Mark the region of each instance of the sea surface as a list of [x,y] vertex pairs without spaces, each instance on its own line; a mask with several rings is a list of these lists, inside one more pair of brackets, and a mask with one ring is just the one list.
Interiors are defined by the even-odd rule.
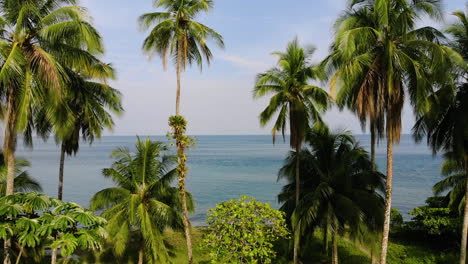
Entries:
[[[196,203],[195,213],[191,217],[194,225],[203,225],[207,210],[214,207],[217,203],[244,195],[252,196],[275,207],[279,207],[276,197],[280,190],[283,182],[277,182],[277,172],[289,150],[289,145],[282,142],[272,143],[271,136],[262,135],[234,136],[195,136],[197,144],[189,153],[189,171],[187,183]],[[415,144],[410,135],[404,135],[394,151],[394,177],[393,206],[397,208],[409,219],[408,212],[417,206],[423,205],[426,198],[432,194],[432,185],[441,179],[440,173],[441,157],[435,157],[425,144]],[[83,142],[76,157],[68,157],[65,162],[64,199],[88,206],[91,195],[104,188],[113,186],[112,182],[101,175],[102,168],[111,167],[112,161],[109,155],[114,148],[121,147],[135,148],[136,136],[110,136],[94,142],[92,146]],[[31,163],[29,173],[41,183],[46,194],[56,197],[59,159],[59,148],[52,139],[46,142],[36,138],[33,149],[27,149],[19,141],[17,156],[28,159]],[[377,149],[377,162],[380,170],[385,171],[385,141]],[[363,146],[369,148],[369,136],[359,134],[357,137]],[[151,139],[168,142],[165,136],[155,136]]]

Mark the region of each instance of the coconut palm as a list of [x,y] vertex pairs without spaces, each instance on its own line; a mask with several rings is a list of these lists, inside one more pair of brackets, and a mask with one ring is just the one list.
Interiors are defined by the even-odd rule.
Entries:
[[23,1],[1,0],[0,5],[2,12],[0,27],[2,40],[0,44],[0,76],[1,88],[0,93],[5,105],[5,126],[4,147],[5,159],[8,167],[7,184],[7,194],[13,193],[14,159],[17,133],[25,131],[31,118],[30,117],[36,108],[44,108],[43,98],[56,94],[68,79],[64,70],[64,65],[73,68],[84,68],[96,59],[91,54],[102,53],[102,47],[100,37],[90,23],[85,9],[71,4],[75,4],[75,0],[51,0]]
[[[467,15],[462,12],[455,12],[453,13],[459,20],[447,29],[447,33],[451,35],[453,41],[449,44],[465,59],[465,64],[460,65],[456,64],[452,67],[444,68],[453,77],[428,97],[431,103],[431,107],[430,111],[421,114],[416,124],[413,129],[414,135],[417,141],[422,140],[426,135],[428,145],[430,145],[435,153],[440,151],[444,151],[446,160],[442,168],[442,173],[448,177],[435,185],[433,190],[438,193],[451,188],[450,196],[451,206],[461,205],[462,197],[468,195],[468,191],[466,177],[468,174],[468,121],[466,117],[468,113],[468,88],[467,69],[466,62],[468,62],[468,26]],[[466,263],[466,251],[468,235],[468,203],[464,203],[465,207],[461,208],[460,212],[464,212],[463,223],[463,228],[461,234],[460,263]]]
[[[69,72],[70,84],[66,89],[63,101],[56,107],[52,121],[55,132],[56,141],[60,142],[61,148],[59,174],[58,199],[62,200],[63,196],[63,189],[64,169],[65,155],[76,155],[79,149],[80,139],[80,135],[82,141],[92,144],[95,138],[101,138],[102,131],[105,129],[112,129],[114,122],[111,114],[120,114],[123,110],[121,103],[121,94],[115,89],[104,83],[91,79],[88,74]],[[112,68],[104,65],[102,70],[97,69],[99,76],[106,76],[106,72],[110,72],[112,78],[113,73]]]
[[203,59],[209,64],[212,58],[212,53],[206,41],[213,40],[220,48],[224,47],[223,39],[221,35],[211,28],[195,20],[198,14],[210,11],[213,6],[213,0],[154,0],[155,6],[166,10],[163,12],[156,12],[144,14],[139,18],[140,24],[144,30],[151,29],[143,44],[143,51],[151,55],[156,54],[162,58],[164,68],[167,68],[167,60],[168,56],[173,57],[176,68],[177,79],[176,100],[176,116],[170,118],[169,123],[173,130],[173,137],[176,141],[179,167],[179,185],[182,198],[185,231],[188,253],[189,263],[193,263],[191,238],[190,231],[190,225],[185,194],[185,180],[187,171],[185,150],[188,146],[189,139],[181,133],[185,132],[186,126],[186,122],[183,118],[180,113],[181,79],[181,73],[186,67],[195,63],[202,69]]
[[[276,141],[276,132],[281,132],[284,140],[287,125],[289,124],[290,138],[290,144],[291,148],[295,149],[296,153],[300,153],[301,146],[306,132],[312,123],[317,122],[322,123],[321,114],[328,108],[329,102],[329,97],[327,93],[319,87],[310,84],[310,80],[320,80],[322,76],[321,71],[318,67],[312,64],[310,60],[315,50],[315,47],[301,47],[297,38],[288,44],[286,52],[276,52],[272,54],[278,57],[278,66],[258,75],[254,89],[254,98],[264,97],[268,95],[272,95],[269,104],[260,114],[260,122],[262,126],[273,120],[274,124],[272,131],[273,143]],[[299,201],[300,193],[300,181],[299,160],[298,158],[296,173],[296,205]],[[294,263],[298,263],[298,247],[299,241],[295,237],[294,248]]]
[[328,234],[331,233],[332,241],[332,258],[330,263],[338,263],[337,237],[344,234],[345,230],[352,233],[352,237],[358,237],[354,234],[365,231],[374,230],[383,222],[382,215],[384,204],[383,198],[376,190],[384,190],[384,175],[374,170],[368,154],[348,132],[338,133],[332,133],[325,127],[311,129],[306,136],[306,144],[301,151],[300,160],[302,190],[298,207],[294,206],[296,193],[295,186],[296,161],[298,157],[296,153],[292,152],[285,161],[284,165],[279,172],[279,179],[286,179],[288,184],[284,186],[278,197],[282,204],[281,209],[292,215],[292,223],[305,239],[317,228],[322,229],[324,234],[324,244],[325,254],[328,255]]
[[196,21],[195,18],[201,13],[210,11],[213,7],[213,0],[154,0],[155,6],[165,9],[167,12],[156,12],[144,14],[139,18],[140,25],[146,30],[151,28],[150,32],[143,44],[143,50],[149,54],[156,54],[160,56],[164,67],[167,67],[167,60],[168,56],[174,57],[177,75],[176,106],[176,115],[180,115],[181,76],[181,72],[188,66],[194,63],[202,69],[203,59],[209,64],[212,58],[212,53],[206,42],[212,39],[220,48],[224,47],[223,39],[221,35],[209,27]]
[[[376,74],[372,65],[360,73],[364,75],[352,76],[358,78],[358,80],[346,77],[346,69],[348,61],[345,60],[341,50],[337,43],[332,43],[331,53],[323,62],[331,80],[330,84],[332,93],[335,94],[339,85],[347,88],[339,89],[336,99],[336,103],[341,110],[346,107],[355,113],[358,117],[364,132],[369,127],[370,137],[370,151],[371,161],[375,164],[375,147],[379,140],[384,137],[384,113],[381,92],[375,82],[374,74]],[[336,31],[342,30],[345,26],[349,30],[353,28],[366,27],[372,27],[376,26],[372,16],[371,10],[367,8],[361,8],[356,10],[352,9],[345,12],[338,19],[335,25]],[[361,65],[365,67],[368,65]]]
[[[29,175],[25,168],[30,166],[30,163],[26,160],[21,159],[17,159],[16,162],[14,189],[15,192],[29,192],[34,191],[38,192],[43,191],[39,183]],[[3,152],[0,152],[0,196],[5,196],[6,188],[6,182],[7,168],[4,161],[4,157]]]
[[[108,220],[108,231],[113,240],[114,250],[117,256],[121,256],[130,243],[139,243],[139,256],[138,263],[168,263],[168,254],[163,241],[162,232],[168,228],[183,228],[181,212],[182,206],[178,188],[171,186],[171,182],[176,179],[177,173],[175,166],[175,158],[171,156],[161,156],[161,152],[168,149],[160,142],[154,142],[149,139],[143,140],[138,139],[135,153],[127,149],[117,149],[111,154],[115,161],[111,168],[102,170],[104,176],[113,180],[117,187],[108,188],[100,191],[93,196],[91,202],[91,210],[104,210],[102,216]],[[189,209],[194,208],[189,194],[188,204]]]
[[433,188],[435,195],[445,194],[448,199],[449,203],[449,207],[454,210],[457,210],[463,214],[465,205],[464,201],[466,193],[466,182],[468,178],[468,175],[464,168],[460,163],[455,160],[449,157],[454,153],[446,153],[446,159],[442,165],[441,172],[447,177],[442,180],[436,183]]
[[[454,63],[461,63],[461,58],[451,49],[439,43],[442,33],[431,27],[416,28],[416,20],[420,17],[426,15],[433,18],[440,18],[439,1],[387,0],[353,1],[349,11],[357,16],[350,15],[339,21],[337,26],[336,37],[332,53],[334,57],[336,72],[335,81],[340,84],[340,93],[343,98],[351,98],[352,110],[357,110],[373,122],[376,116],[380,124],[384,124],[387,143],[387,174],[385,220],[383,230],[382,241],[381,264],[386,263],[392,197],[393,163],[393,145],[399,142],[401,134],[401,117],[404,101],[407,96],[417,114],[427,111],[430,105],[427,98],[431,91],[448,77],[444,67]],[[367,112],[371,109],[376,109],[375,114]]]

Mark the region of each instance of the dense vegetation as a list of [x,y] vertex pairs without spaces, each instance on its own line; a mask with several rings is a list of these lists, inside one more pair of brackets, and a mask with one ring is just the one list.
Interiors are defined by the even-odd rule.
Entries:
[[[162,10],[141,15],[137,23],[149,32],[143,43],[142,52],[159,55],[165,68],[169,57],[175,62],[177,87],[174,116],[169,117],[169,139],[176,148],[176,156],[167,155],[169,148],[164,143],[138,138],[134,151],[118,148],[112,154],[114,162],[101,173],[116,185],[92,195],[89,210],[71,202],[63,202],[64,166],[65,155],[78,154],[80,140],[91,143],[106,129],[114,126],[113,116],[123,112],[120,92],[106,84],[116,76],[112,66],[99,59],[104,52],[101,36],[93,25],[88,13],[76,0],[0,0],[0,117],[4,126],[3,148],[0,160],[0,235],[4,263],[121,263],[363,263],[466,263],[468,235],[468,59],[468,16],[460,11],[453,13],[456,21],[441,31],[426,25],[420,26],[422,16],[439,21],[444,17],[440,0],[350,0],[334,26],[334,38],[327,57],[317,65],[311,62],[315,47],[301,44],[298,37],[291,41],[284,52],[274,52],[278,65],[258,75],[253,86],[254,99],[270,97],[268,104],[258,117],[262,126],[272,125],[273,143],[278,132],[285,138],[288,129],[291,150],[277,176],[286,183],[278,196],[280,210],[248,197],[222,202],[208,213],[207,228],[192,228],[189,217],[195,205],[185,183],[188,176],[187,150],[195,141],[186,135],[187,123],[180,110],[181,76],[186,67],[211,63],[213,55],[208,42],[224,47],[223,37],[213,29],[197,21],[200,15],[213,10],[213,0],[154,0],[154,6]],[[409,212],[413,219],[405,222],[398,210],[392,208],[393,145],[400,141],[402,112],[405,100],[410,102],[417,119],[413,129],[414,139],[419,142],[425,140],[435,154],[442,153],[444,158],[441,173],[446,177],[434,186],[434,197],[429,197],[425,205]],[[17,137],[23,135],[25,144],[32,145],[33,134],[45,139],[53,135],[60,148],[60,156],[57,199],[41,194],[41,185],[25,171],[28,162],[15,157]],[[364,130],[370,132],[371,145],[368,153],[348,131],[331,131],[321,117],[334,105],[342,109],[349,109],[358,117]],[[385,174],[375,163],[375,144],[384,137],[387,146]],[[313,85],[329,82],[330,90]]]

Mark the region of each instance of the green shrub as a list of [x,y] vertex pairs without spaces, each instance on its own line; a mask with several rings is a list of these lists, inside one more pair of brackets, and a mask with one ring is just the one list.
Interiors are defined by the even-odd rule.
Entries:
[[269,204],[260,202],[252,198],[242,196],[237,200],[232,200],[224,202],[216,206],[216,208],[209,210],[207,222],[209,226],[203,240],[203,246],[208,251],[213,263],[271,263],[276,254],[273,248],[273,242],[288,235],[284,218],[284,213],[271,208]]

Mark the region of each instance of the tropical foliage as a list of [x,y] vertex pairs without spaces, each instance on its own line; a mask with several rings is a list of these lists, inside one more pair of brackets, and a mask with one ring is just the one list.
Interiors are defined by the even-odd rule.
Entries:
[[271,208],[269,204],[262,203],[252,198],[246,196],[242,196],[237,200],[233,200],[222,202],[208,212],[208,217],[206,221],[208,225],[206,234],[203,240],[203,247],[208,250],[213,263],[271,263],[275,258],[275,252],[273,249],[273,243],[278,239],[287,237],[288,233],[284,217],[284,213]]
[[[31,165],[27,160],[21,159],[16,159],[15,169],[15,173],[14,192],[27,192],[34,191],[38,192],[42,191],[42,188],[38,181],[31,177],[25,169]],[[7,168],[5,164],[4,154],[0,151],[0,196],[5,196],[6,186],[6,182]]]
[[292,218],[292,225],[302,240],[307,240],[314,230],[321,229],[324,236],[324,248],[327,252],[328,244],[328,234],[331,234],[333,247],[331,263],[338,263],[337,236],[345,236],[348,232],[354,239],[359,239],[361,233],[371,231],[376,232],[382,225],[383,199],[376,190],[382,191],[384,187],[384,175],[373,170],[373,165],[369,158],[368,154],[349,133],[332,133],[327,127],[320,127],[309,131],[306,136],[306,144],[300,155],[301,182],[302,192],[298,206],[294,207],[295,187],[295,164],[297,157],[295,151],[289,155],[279,173],[279,179],[285,179],[289,182],[284,187],[278,197],[282,205],[281,209],[287,212]]
[[[454,40],[451,44],[454,49],[458,51],[465,60],[461,65],[456,64],[446,69],[453,80],[447,83],[428,97],[428,101],[432,104],[430,110],[420,115],[414,129],[415,138],[419,141],[425,136],[427,137],[427,142],[432,148],[434,153],[444,151],[446,161],[442,169],[442,173],[448,177],[435,185],[434,190],[438,194],[451,189],[450,194],[451,204],[462,207],[461,203],[462,197],[468,197],[467,177],[468,173],[468,121],[466,117],[468,110],[468,100],[467,61],[468,56],[467,52],[468,44],[465,39],[468,33],[468,24],[466,14],[459,12],[453,14],[458,18],[458,22],[452,25],[447,31],[452,36]],[[464,202],[464,208],[459,208],[464,215],[460,247],[460,264],[466,263],[466,256],[468,233],[468,203]]]
[[218,47],[223,48],[224,44],[222,36],[211,28],[195,20],[199,14],[207,12],[211,10],[213,6],[213,0],[155,0],[154,2],[156,7],[164,8],[165,12],[156,12],[144,14],[139,18],[139,23],[144,30],[152,29],[143,44],[143,49],[146,53],[159,55],[162,59],[164,69],[167,65],[168,56],[173,57],[176,68],[177,79],[176,100],[176,107],[175,116],[170,116],[169,123],[173,132],[173,137],[176,141],[178,157],[179,168],[178,172],[179,186],[183,208],[183,220],[187,245],[187,251],[189,262],[193,264],[190,220],[188,216],[185,181],[187,175],[186,156],[185,152],[187,145],[185,141],[186,120],[181,115],[180,111],[181,89],[181,73],[186,67],[195,63],[202,69],[204,59],[208,65],[212,58],[212,53],[207,43],[210,40],[214,41]]
[[[61,148],[59,174],[58,197],[61,201],[63,197],[64,167],[65,155],[76,155],[79,149],[80,139],[84,142],[92,144],[95,138],[100,138],[104,129],[112,129],[114,125],[112,115],[118,115],[123,111],[120,92],[106,84],[106,79],[114,77],[114,71],[110,66],[99,62],[83,72],[68,72],[69,84],[64,92],[63,98],[54,109],[49,122],[54,132],[56,141],[60,143]],[[42,124],[43,128],[47,125]],[[44,121],[48,121],[46,117]]]
[[[74,203],[64,203],[59,200],[54,199],[44,195],[33,192],[29,193],[19,193],[2,197],[0,200],[0,238],[4,241],[9,239],[13,240],[19,251],[17,257],[16,263],[19,263],[25,251],[40,248],[51,247],[54,251],[60,247],[62,257],[66,257],[71,255],[79,248],[83,250],[99,250],[106,234],[104,227],[106,220],[102,218]],[[57,262],[56,255],[52,254],[52,264]]]
[[75,5],[75,0],[51,0],[23,1],[1,0],[0,5],[2,12],[0,27],[2,39],[0,46],[0,81],[1,85],[0,96],[4,105],[5,119],[4,154],[8,169],[6,194],[13,194],[14,170],[14,158],[17,133],[22,131],[27,138],[26,142],[31,142],[33,130],[40,130],[41,126],[40,121],[35,118],[35,113],[44,112],[48,115],[51,110],[51,106],[59,100],[62,88],[69,82],[67,69],[86,69],[98,60],[94,55],[101,54],[103,50],[100,36],[90,23],[89,17],[85,9]]
[[[178,188],[170,186],[177,176],[174,157],[161,154],[168,149],[161,142],[151,141],[150,139],[142,140],[138,139],[134,152],[124,148],[117,149],[111,154],[115,161],[111,168],[103,169],[103,176],[112,180],[117,186],[102,190],[93,196],[91,202],[91,210],[104,210],[101,216],[108,220],[107,229],[111,238],[116,256],[122,256],[129,245],[133,243],[139,243],[139,258],[138,263],[164,263],[168,262],[169,255],[164,243],[162,233],[169,228],[179,229],[183,226],[181,213],[182,207]],[[193,209],[193,204],[188,193],[188,210]]]
[[[42,262],[68,262],[85,255],[98,256],[88,262],[101,262],[100,254],[112,255],[112,261],[147,263],[193,263],[192,243],[202,244],[193,251],[206,256],[194,260],[216,263],[288,263],[293,262],[356,263],[403,263],[453,263],[457,257],[460,264],[466,264],[468,237],[468,51],[468,15],[460,11],[453,12],[454,20],[443,32],[425,24],[425,18],[440,22],[444,17],[440,0],[350,0],[333,27],[333,39],[328,55],[321,63],[313,63],[314,47],[301,45],[297,37],[289,42],[284,52],[274,52],[277,62],[276,66],[257,75],[253,91],[254,99],[269,99],[268,104],[259,115],[260,125],[264,127],[271,123],[273,144],[279,132],[285,141],[288,133],[291,150],[278,174],[278,181],[286,184],[278,196],[280,211],[247,196],[221,203],[209,211],[206,228],[192,229],[189,216],[194,207],[191,194],[187,192],[188,160],[187,151],[196,141],[187,135],[187,121],[181,114],[181,74],[195,63],[200,70],[214,60],[210,42],[220,48],[224,47],[223,36],[200,21],[199,16],[213,10],[214,0],[152,0],[157,11],[141,15],[138,20],[141,30],[149,32],[141,45],[145,55],[159,56],[166,70],[169,58],[174,63],[177,79],[175,114],[169,118],[170,131],[167,136],[177,148],[175,156],[166,155],[170,149],[161,142],[138,138],[134,149],[118,148],[112,154],[113,164],[101,173],[115,185],[100,191],[91,198],[91,209],[100,212],[101,216],[74,203],[62,202],[65,155],[76,155],[82,142],[92,143],[101,137],[103,131],[114,127],[113,117],[122,113],[122,94],[107,83],[116,77],[114,67],[101,59],[104,52],[103,41],[86,9],[78,5],[78,0],[0,0],[0,118],[4,127],[3,149],[0,155],[0,238],[3,244],[4,264]],[[446,177],[432,187],[436,197],[429,198],[424,205],[410,211],[411,221],[392,207],[393,170],[393,146],[400,142],[404,102],[409,102],[416,117],[413,133],[417,142],[425,140],[435,154],[443,153],[442,175]],[[46,140],[52,134],[60,147],[58,200],[36,192],[42,187],[26,170],[30,163],[15,157],[18,136],[22,135],[27,146],[31,146],[36,135]],[[348,109],[356,115],[364,131],[370,131],[370,155],[349,132],[332,132],[325,124],[323,116],[335,103],[340,110]],[[385,176],[376,166],[376,146],[384,137],[387,146]],[[170,241],[182,230],[186,244],[175,251]],[[318,86],[326,81],[330,86],[330,93]],[[182,259],[173,252],[188,252]],[[455,256],[453,249],[459,247],[460,254]],[[388,251],[390,232],[393,240]]]
[[452,78],[445,69],[453,64],[462,64],[462,59],[458,54],[448,47],[440,44],[444,35],[433,27],[424,27],[418,28],[416,23],[420,17],[427,16],[438,20],[442,16],[439,7],[439,1],[387,0],[365,1],[352,1],[348,10],[338,21],[336,27],[336,34],[328,64],[334,83],[339,84],[338,101],[348,106],[357,113],[362,123],[369,119],[371,126],[371,133],[380,135],[385,132],[387,147],[387,176],[385,216],[382,240],[381,264],[385,264],[388,242],[392,196],[393,164],[393,144],[399,142],[401,134],[401,118],[405,98],[409,98],[415,113],[423,113],[429,110],[430,106],[428,97],[435,88],[443,84]]
[[[323,78],[323,73],[320,68],[312,64],[310,60],[316,48],[310,46],[305,48],[301,47],[297,38],[288,44],[286,52],[277,52],[273,53],[278,59],[278,66],[258,75],[254,89],[254,98],[258,98],[271,95],[270,101],[268,105],[261,113],[259,117],[261,125],[264,126],[270,121],[274,120],[274,125],[272,130],[273,142],[275,144],[276,133],[281,132],[284,140],[287,125],[289,125],[290,139],[290,146],[295,149],[296,153],[299,153],[306,133],[312,123],[322,123],[321,114],[328,108],[330,99],[327,93],[319,87],[309,84],[313,80],[319,80]],[[300,176],[299,161],[296,164],[296,206],[299,202],[300,190]],[[294,235],[294,263],[298,263],[298,258],[299,242]]]

